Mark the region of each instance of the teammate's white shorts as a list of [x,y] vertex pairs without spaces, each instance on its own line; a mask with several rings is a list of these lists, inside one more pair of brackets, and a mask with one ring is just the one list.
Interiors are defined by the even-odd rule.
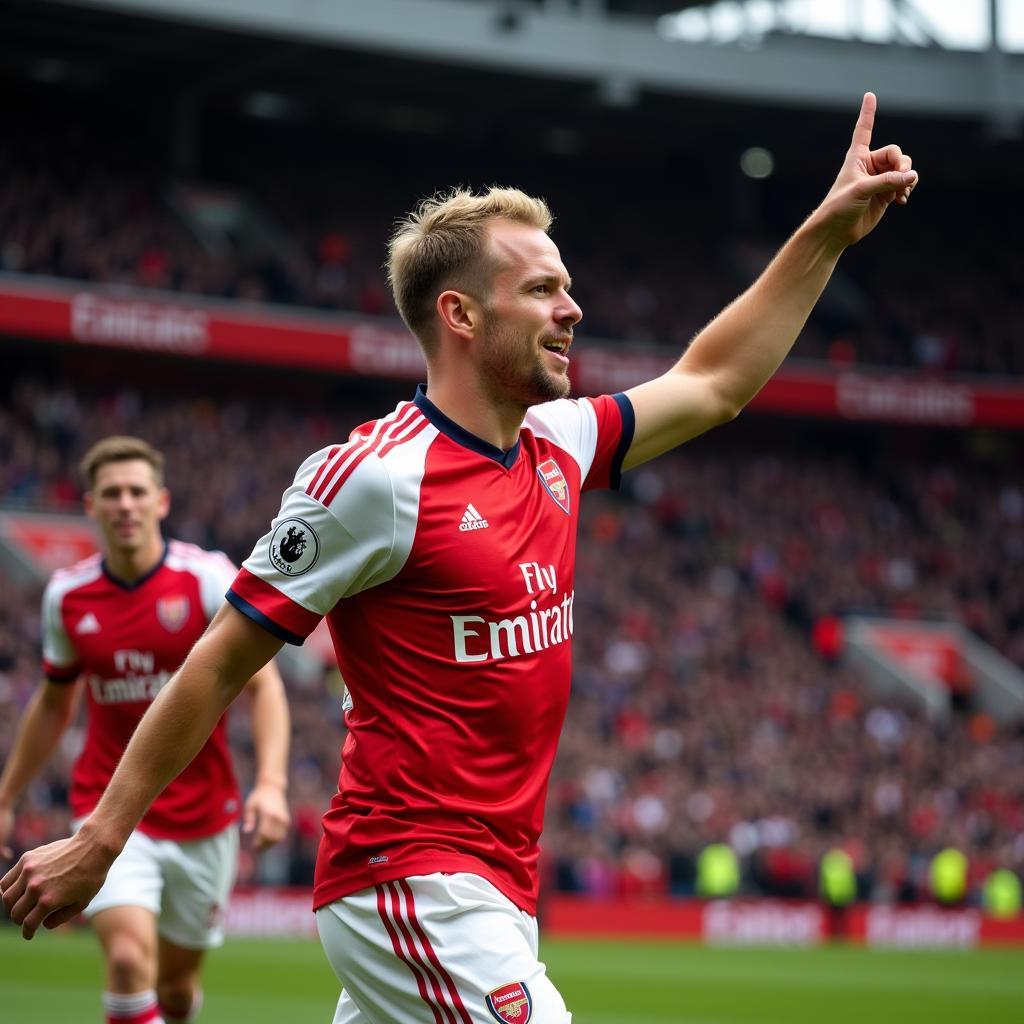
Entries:
[[343,898],[316,911],[323,949],[344,987],[333,1024],[521,1024],[571,1024],[571,1015],[538,958],[537,919],[518,909],[490,883],[470,873],[435,873],[386,882]]
[[123,906],[141,906],[153,912],[158,918],[158,935],[183,948],[202,950],[223,945],[223,915],[237,871],[239,838],[237,826],[233,825],[213,836],[186,842],[153,839],[138,831],[131,834],[122,852],[113,863],[100,890],[84,911],[87,919],[102,910]]

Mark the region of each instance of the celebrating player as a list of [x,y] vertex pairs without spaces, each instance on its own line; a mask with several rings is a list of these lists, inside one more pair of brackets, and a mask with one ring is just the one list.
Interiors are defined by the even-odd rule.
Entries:
[[[101,529],[103,552],[53,576],[45,590],[42,609],[45,678],[24,715],[11,754],[0,779],[0,854],[9,858],[15,801],[51,753],[74,715],[80,689],[86,693],[89,719],[84,747],[74,767],[70,796],[72,812],[79,822],[95,808],[139,720],[212,619],[236,570],[225,556],[161,537],[160,523],[169,510],[169,495],[162,482],[163,456],[141,439],[111,436],[95,444],[83,459],[86,510]],[[204,951],[222,943],[221,913],[236,873],[240,800],[227,743],[225,722],[221,719],[191,764],[167,786],[132,832],[100,890],[84,910],[102,945],[106,963],[105,1011],[108,1024],[165,1024],[193,1019],[201,1001],[200,972]],[[268,663],[249,680],[257,761],[257,781],[244,807],[244,825],[259,850],[284,837],[290,819],[284,795],[290,718],[277,668]]]
[[335,1024],[563,1022],[571,1018],[538,957],[535,913],[538,847],[547,782],[569,696],[571,639],[577,626],[572,580],[580,492],[617,485],[620,469],[633,467],[736,415],[779,367],[845,248],[873,229],[890,203],[906,203],[918,177],[899,147],[869,148],[876,98],[866,94],[847,158],[830,192],[753,285],[699,334],[671,371],[624,394],[569,401],[569,351],[580,313],[557,248],[547,234],[551,217],[545,204],[516,190],[460,191],[424,202],[391,240],[389,272],[397,307],[427,354],[428,384],[414,399],[307,460],[284,495],[281,512],[233,582],[226,606],[137,731],[105,797],[74,838],[27,854],[1,881],[6,905],[29,939],[39,926],[65,920],[88,900],[148,801],[185,762],[247,678],[286,641],[298,643],[327,615],[352,700],[338,791],[326,815],[313,895],[324,948],[343,985]]

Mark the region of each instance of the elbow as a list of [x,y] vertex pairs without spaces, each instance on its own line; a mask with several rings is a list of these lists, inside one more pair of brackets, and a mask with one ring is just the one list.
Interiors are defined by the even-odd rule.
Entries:
[[714,422],[715,426],[726,424],[736,419],[747,403],[741,402],[733,401],[723,397],[719,402],[715,411]]

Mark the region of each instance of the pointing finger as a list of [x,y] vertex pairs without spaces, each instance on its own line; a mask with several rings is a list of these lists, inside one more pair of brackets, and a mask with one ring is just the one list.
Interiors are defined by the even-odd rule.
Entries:
[[851,148],[869,148],[873,129],[875,112],[877,104],[875,93],[868,92],[864,95],[858,119],[853,132]]

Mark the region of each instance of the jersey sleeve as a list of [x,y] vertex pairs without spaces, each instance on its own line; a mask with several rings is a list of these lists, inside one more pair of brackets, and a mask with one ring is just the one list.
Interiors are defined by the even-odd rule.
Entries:
[[559,400],[534,407],[528,413],[525,423],[538,436],[546,437],[571,455],[579,466],[583,490],[619,487],[622,463],[633,439],[635,417],[631,402],[624,393],[576,400]]
[[236,566],[222,551],[205,553],[199,573],[200,596],[205,617],[209,622],[213,619],[223,602],[225,593],[233,581],[238,571]]
[[66,631],[61,612],[62,590],[51,580],[44,591],[42,601],[41,618],[43,661],[43,673],[50,682],[64,683],[74,682],[80,672],[80,661],[78,653]]
[[392,483],[382,461],[355,443],[317,453],[305,462],[283,497],[280,511],[236,576],[225,597],[234,607],[286,642],[300,645],[337,603],[388,578],[395,545],[395,503]]

